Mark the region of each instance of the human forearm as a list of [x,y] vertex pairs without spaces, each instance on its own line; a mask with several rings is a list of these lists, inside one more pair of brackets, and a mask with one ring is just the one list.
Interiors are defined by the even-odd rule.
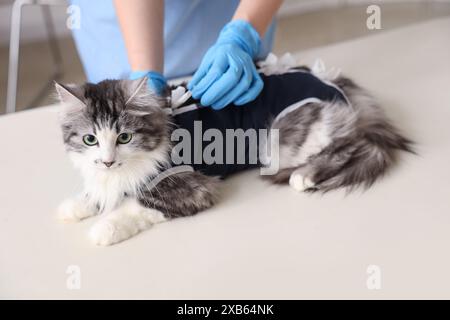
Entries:
[[284,0],[241,0],[239,5],[233,17],[233,20],[244,20],[250,23],[254,27],[261,37],[263,37],[274,16]]
[[117,15],[124,39],[127,51],[129,61],[132,71],[152,70],[162,73],[164,61],[163,57],[164,49],[163,35],[164,15],[164,0],[114,0]]

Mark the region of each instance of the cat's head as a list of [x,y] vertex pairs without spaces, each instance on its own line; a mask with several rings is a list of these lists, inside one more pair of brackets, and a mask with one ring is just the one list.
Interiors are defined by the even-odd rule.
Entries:
[[133,173],[138,171],[142,174],[150,174],[156,172],[158,165],[167,160],[169,147],[169,137],[168,118],[163,109],[165,105],[164,100],[153,95],[147,88],[147,78],[135,80],[106,80],[96,84],[85,84],[81,86],[69,86],[56,83],[56,88],[62,107],[60,118],[64,142],[66,149],[76,166],[88,173],[94,170],[108,173],[122,171]]

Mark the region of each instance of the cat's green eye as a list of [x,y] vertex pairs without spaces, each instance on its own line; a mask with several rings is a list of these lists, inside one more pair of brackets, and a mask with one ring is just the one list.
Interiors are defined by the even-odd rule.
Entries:
[[86,145],[91,146],[96,145],[98,142],[97,138],[93,135],[89,134],[83,136],[83,141]]
[[132,134],[130,133],[122,133],[118,136],[117,141],[118,143],[122,144],[126,144],[130,142],[132,138]]

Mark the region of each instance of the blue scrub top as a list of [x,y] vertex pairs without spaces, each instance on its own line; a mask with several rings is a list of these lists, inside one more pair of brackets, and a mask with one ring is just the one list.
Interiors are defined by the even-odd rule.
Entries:
[[[193,74],[198,67],[204,54],[214,43],[224,25],[230,21],[239,3],[239,0],[165,0],[164,52],[165,56],[164,75],[169,79]],[[98,82],[105,79],[117,79],[128,78],[130,71],[126,50],[112,0],[70,0],[71,4],[80,7],[80,28],[72,30],[78,51],[80,56],[89,82]],[[258,58],[263,58],[270,52],[273,41],[275,27],[273,22],[263,39]]]

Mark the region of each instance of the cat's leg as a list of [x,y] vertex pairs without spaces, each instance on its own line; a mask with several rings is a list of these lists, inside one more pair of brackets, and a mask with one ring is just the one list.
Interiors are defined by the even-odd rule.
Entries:
[[143,206],[138,200],[131,198],[125,200],[117,209],[109,213],[94,225],[90,231],[90,238],[96,245],[106,246],[123,241],[149,228],[154,224],[166,221],[168,219],[160,211]]
[[91,201],[86,193],[83,193],[72,198],[69,198],[63,201],[59,206],[57,210],[57,217],[60,221],[68,223],[73,222],[77,222],[83,219],[96,215],[99,211],[97,205]]
[[346,105],[334,103],[310,103],[294,111],[275,122],[271,127],[279,129],[280,143],[280,171],[271,177],[267,177],[275,183],[289,183],[292,188],[298,191],[314,192],[328,190],[323,186],[325,181],[337,175],[342,167],[348,160],[347,153],[351,152],[352,144],[348,136],[355,133],[355,119],[354,111]]
[[[356,170],[351,170],[355,165],[364,164],[364,160],[357,158],[371,152],[358,152],[357,145],[347,139],[336,139],[332,144],[325,148],[319,153],[309,158],[307,164],[301,168],[297,169],[291,176],[289,181],[291,186],[296,189],[311,192],[317,191],[326,192],[341,187],[345,187],[356,183],[365,170],[360,169]],[[300,176],[303,176],[303,183],[301,180]]]
[[143,190],[142,195],[138,199],[144,206],[156,209],[164,213],[167,218],[174,218],[190,216],[213,206],[218,200],[219,178],[207,176],[199,172],[192,171],[173,174],[165,178],[152,188]]
[[277,184],[288,184],[297,191],[311,191],[315,186],[312,179],[312,169],[309,165],[309,159],[314,155],[318,153],[331,142],[327,129],[327,125],[324,121],[321,113],[323,109],[323,103],[307,103],[301,107],[278,119],[271,125],[271,129],[279,129],[279,149],[278,166],[279,170],[274,174],[263,177]]

